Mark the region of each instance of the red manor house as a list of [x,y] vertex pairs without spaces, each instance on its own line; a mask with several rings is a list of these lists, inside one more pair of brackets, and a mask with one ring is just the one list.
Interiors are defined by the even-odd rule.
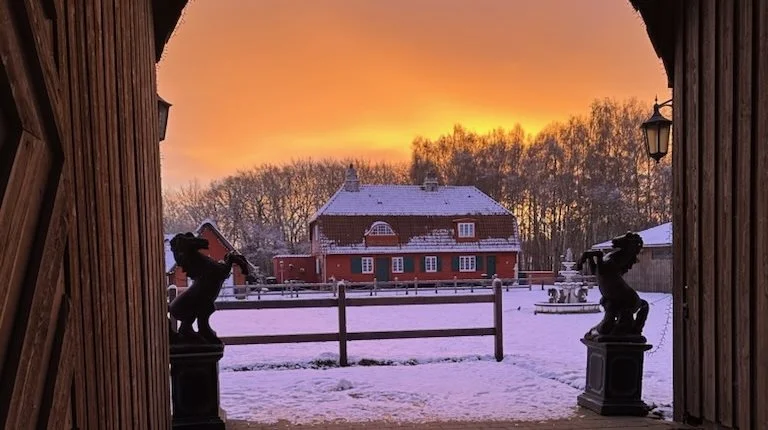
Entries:
[[[201,250],[202,253],[209,256],[215,260],[224,260],[225,255],[229,252],[237,252],[233,245],[225,238],[218,228],[214,221],[206,219],[200,225],[194,232],[197,237],[201,237],[209,241],[209,248],[205,250]],[[176,265],[173,255],[170,248],[170,241],[176,234],[164,234],[165,261],[165,271],[167,279],[167,286],[175,285],[179,292],[183,292],[189,284],[191,282],[182,268]],[[230,277],[224,282],[223,289],[229,286],[239,286],[246,285],[246,277],[242,272],[239,266],[233,265]],[[256,268],[249,262],[252,271]]]
[[353,281],[390,281],[397,277],[401,280],[420,280],[477,279],[495,274],[502,278],[517,278],[517,257],[520,247],[517,219],[507,209],[473,186],[439,186],[435,177],[427,177],[423,185],[360,185],[355,169],[351,165],[347,170],[344,185],[309,220],[311,255],[277,256],[273,259],[274,272],[280,281],[294,279],[325,282],[331,278]]

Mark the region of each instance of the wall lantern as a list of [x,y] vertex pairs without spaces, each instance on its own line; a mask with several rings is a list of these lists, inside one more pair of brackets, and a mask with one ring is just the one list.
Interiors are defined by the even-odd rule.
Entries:
[[158,112],[159,140],[162,141],[165,139],[170,107],[172,105],[166,101],[161,97],[157,95],[158,108]]
[[660,104],[658,102],[656,98],[653,109],[653,115],[640,126],[643,132],[646,149],[649,157],[654,159],[658,163],[668,152],[671,132],[672,121],[663,116],[660,112],[660,108],[667,106],[671,107],[673,103],[671,99]]

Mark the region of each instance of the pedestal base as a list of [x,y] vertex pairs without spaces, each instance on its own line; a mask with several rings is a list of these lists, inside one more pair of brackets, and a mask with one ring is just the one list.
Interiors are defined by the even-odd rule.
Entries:
[[225,430],[225,422],[220,418],[218,364],[223,355],[224,344],[202,345],[172,345],[170,350],[172,397],[173,412],[172,425],[173,430]]
[[597,342],[584,339],[580,340],[587,346],[587,370],[585,392],[578,396],[578,404],[601,415],[646,416],[649,410],[648,406],[641,400],[642,392],[643,361],[645,352],[653,347],[647,343],[628,342]]

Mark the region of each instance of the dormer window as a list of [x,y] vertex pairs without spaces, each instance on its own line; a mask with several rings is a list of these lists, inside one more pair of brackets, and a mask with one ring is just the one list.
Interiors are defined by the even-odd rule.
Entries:
[[458,238],[475,238],[475,222],[458,222]]
[[379,221],[373,223],[368,231],[365,235],[374,236],[394,236],[395,233],[391,226],[385,222]]

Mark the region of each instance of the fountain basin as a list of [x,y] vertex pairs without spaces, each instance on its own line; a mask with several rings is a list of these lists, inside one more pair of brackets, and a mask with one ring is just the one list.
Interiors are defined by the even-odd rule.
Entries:
[[586,302],[582,303],[535,303],[534,314],[542,313],[555,314],[593,313],[599,313],[601,310],[599,303],[593,303]]

